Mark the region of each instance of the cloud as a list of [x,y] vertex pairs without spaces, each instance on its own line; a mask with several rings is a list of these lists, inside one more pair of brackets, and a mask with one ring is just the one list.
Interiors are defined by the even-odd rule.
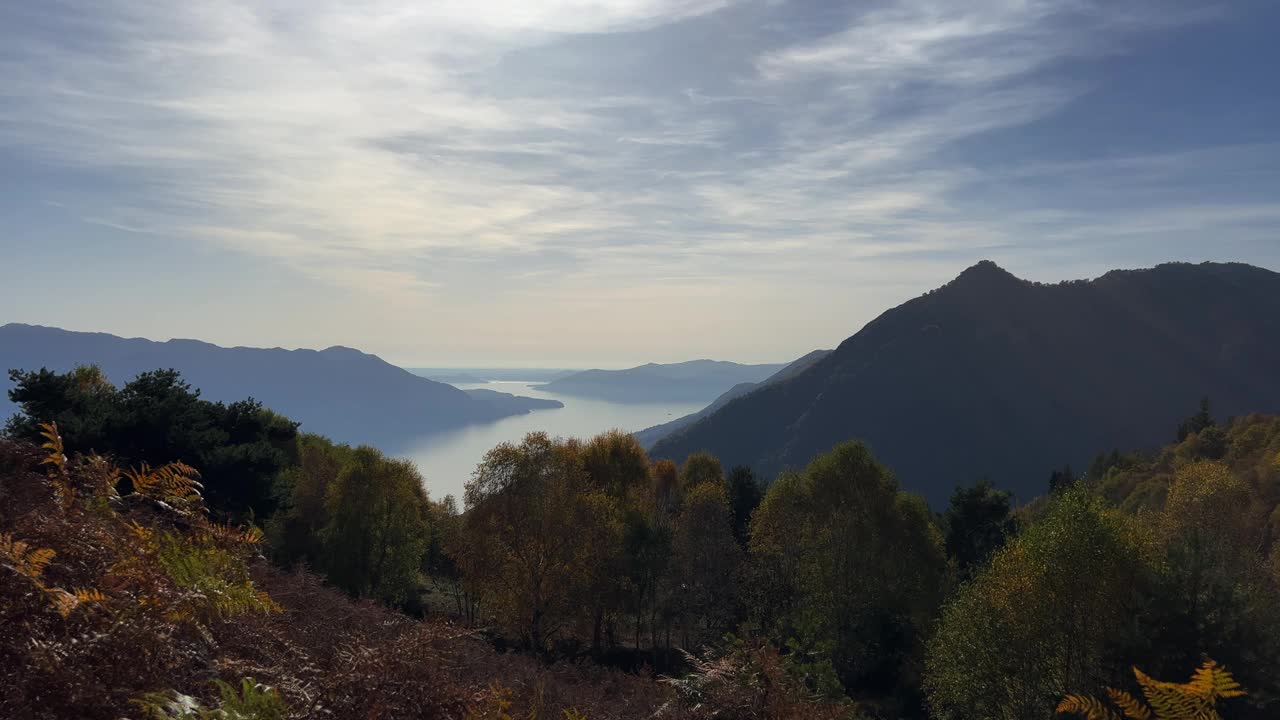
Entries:
[[[1080,0],[904,0],[863,6],[746,0],[433,0],[176,3],[157,0],[52,1],[0,9],[0,147],[93,179],[108,202],[86,202],[81,216],[105,227],[206,244],[286,265],[318,281],[376,299],[538,295],[552,277],[566,294],[600,292],[631,301],[682,283],[733,293],[789,273],[821,277],[872,259],[1043,248],[1024,233],[1075,243],[1088,234],[1163,233],[1173,226],[1245,225],[1272,216],[1268,201],[1191,203],[1178,182],[1191,168],[1142,155],[1103,167],[1024,164],[997,170],[954,149],[966,141],[1033,124],[1082,99],[1103,77],[1051,72],[1067,63],[1136,51],[1136,38],[1205,21],[1209,10],[1152,2],[1115,4]],[[76,212],[75,200],[96,192],[91,184],[73,194],[49,187],[46,198]],[[1131,200],[1125,213],[1084,202],[1102,191]],[[1155,224],[1133,216],[1174,202],[1184,209]],[[1017,191],[1053,182],[1066,183],[1051,200]],[[993,186],[1009,191],[1001,202],[980,194]],[[1200,162],[1232,149],[1208,148]]]

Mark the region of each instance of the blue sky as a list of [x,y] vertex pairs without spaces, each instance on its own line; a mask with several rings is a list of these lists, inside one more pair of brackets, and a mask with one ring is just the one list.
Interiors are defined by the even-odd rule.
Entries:
[[763,0],[409,0],[174,3],[167,0],[45,0],[0,4],[0,322],[21,321],[155,338],[194,337],[224,344],[308,347],[349,344],[407,365],[620,365],[704,357],[779,362],[843,340],[880,312],[946,281],[977,259],[990,258],[1023,277],[1053,282],[1172,260],[1240,260],[1280,270],[1280,44],[1280,2],[925,0],[854,2]]

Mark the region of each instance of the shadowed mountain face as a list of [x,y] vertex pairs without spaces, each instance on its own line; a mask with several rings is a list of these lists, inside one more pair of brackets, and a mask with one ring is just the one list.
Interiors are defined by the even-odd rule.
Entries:
[[671,364],[651,363],[623,370],[588,370],[571,374],[547,383],[542,386],[547,391],[568,395],[577,395],[624,402],[666,400],[693,401],[710,401],[739,383],[758,383],[786,366],[779,364],[744,365],[725,361],[716,361],[704,359]]
[[7,399],[9,369],[35,370],[43,367],[64,372],[78,364],[98,364],[115,385],[123,385],[139,373],[160,368],[175,368],[205,399],[228,402],[251,397],[299,422],[305,431],[320,433],[342,442],[375,443],[388,449],[409,438],[521,413],[550,401],[531,401],[502,393],[487,393],[478,398],[454,387],[418,377],[375,356],[344,347],[332,347],[321,351],[221,347],[193,340],[152,341],[10,323],[0,328],[0,421],[16,410]]
[[711,450],[728,466],[746,463],[769,478],[785,468],[796,468],[842,440],[863,438],[904,484],[939,507],[955,486],[985,476],[1026,499],[1043,492],[1051,469],[1069,463],[1080,469],[1101,449],[1152,448],[1170,441],[1181,418],[1193,412],[1200,397],[1209,396],[1218,416],[1280,411],[1280,274],[1241,264],[1164,265],[1148,270],[1112,272],[1095,280],[1042,285],[1022,281],[989,262],[982,262],[939,289],[886,312],[799,375],[736,398],[707,417],[657,443],[651,455],[681,459],[693,451]]
[[735,385],[715,399],[711,404],[699,411],[634,433],[637,440],[646,448],[650,448],[661,439],[717,411],[733,400],[771,383],[777,382],[794,376],[831,352],[830,350],[815,350],[798,359],[759,383],[745,382]]

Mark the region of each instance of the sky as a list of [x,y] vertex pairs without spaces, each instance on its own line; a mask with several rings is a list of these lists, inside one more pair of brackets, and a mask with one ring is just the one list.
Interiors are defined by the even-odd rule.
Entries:
[[833,347],[881,312],[947,281],[973,262],[988,257],[1021,277],[1052,282],[1170,261],[1235,260],[1280,270],[1280,85],[1279,2],[1160,0],[915,0],[864,2],[817,0],[295,0],[280,2],[135,0],[19,0],[0,4],[0,319],[158,339],[193,337],[224,345],[303,347],[353,346],[406,366],[620,366],[706,357],[751,362],[787,361],[817,347]]

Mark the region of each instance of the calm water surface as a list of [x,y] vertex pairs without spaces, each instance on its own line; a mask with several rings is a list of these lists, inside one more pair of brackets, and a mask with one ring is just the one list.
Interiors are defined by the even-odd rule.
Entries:
[[460,389],[482,388],[524,396],[559,400],[565,404],[563,408],[534,411],[525,415],[509,417],[490,424],[472,426],[455,431],[428,436],[416,443],[411,443],[396,454],[412,460],[424,476],[430,496],[437,499],[454,494],[461,504],[464,485],[486,452],[501,442],[517,442],[531,431],[543,431],[553,436],[588,438],[610,429],[634,432],[696,411],[705,406],[706,402],[621,403],[546,392],[536,388],[536,384],[522,381],[502,381],[479,384],[457,384]]

